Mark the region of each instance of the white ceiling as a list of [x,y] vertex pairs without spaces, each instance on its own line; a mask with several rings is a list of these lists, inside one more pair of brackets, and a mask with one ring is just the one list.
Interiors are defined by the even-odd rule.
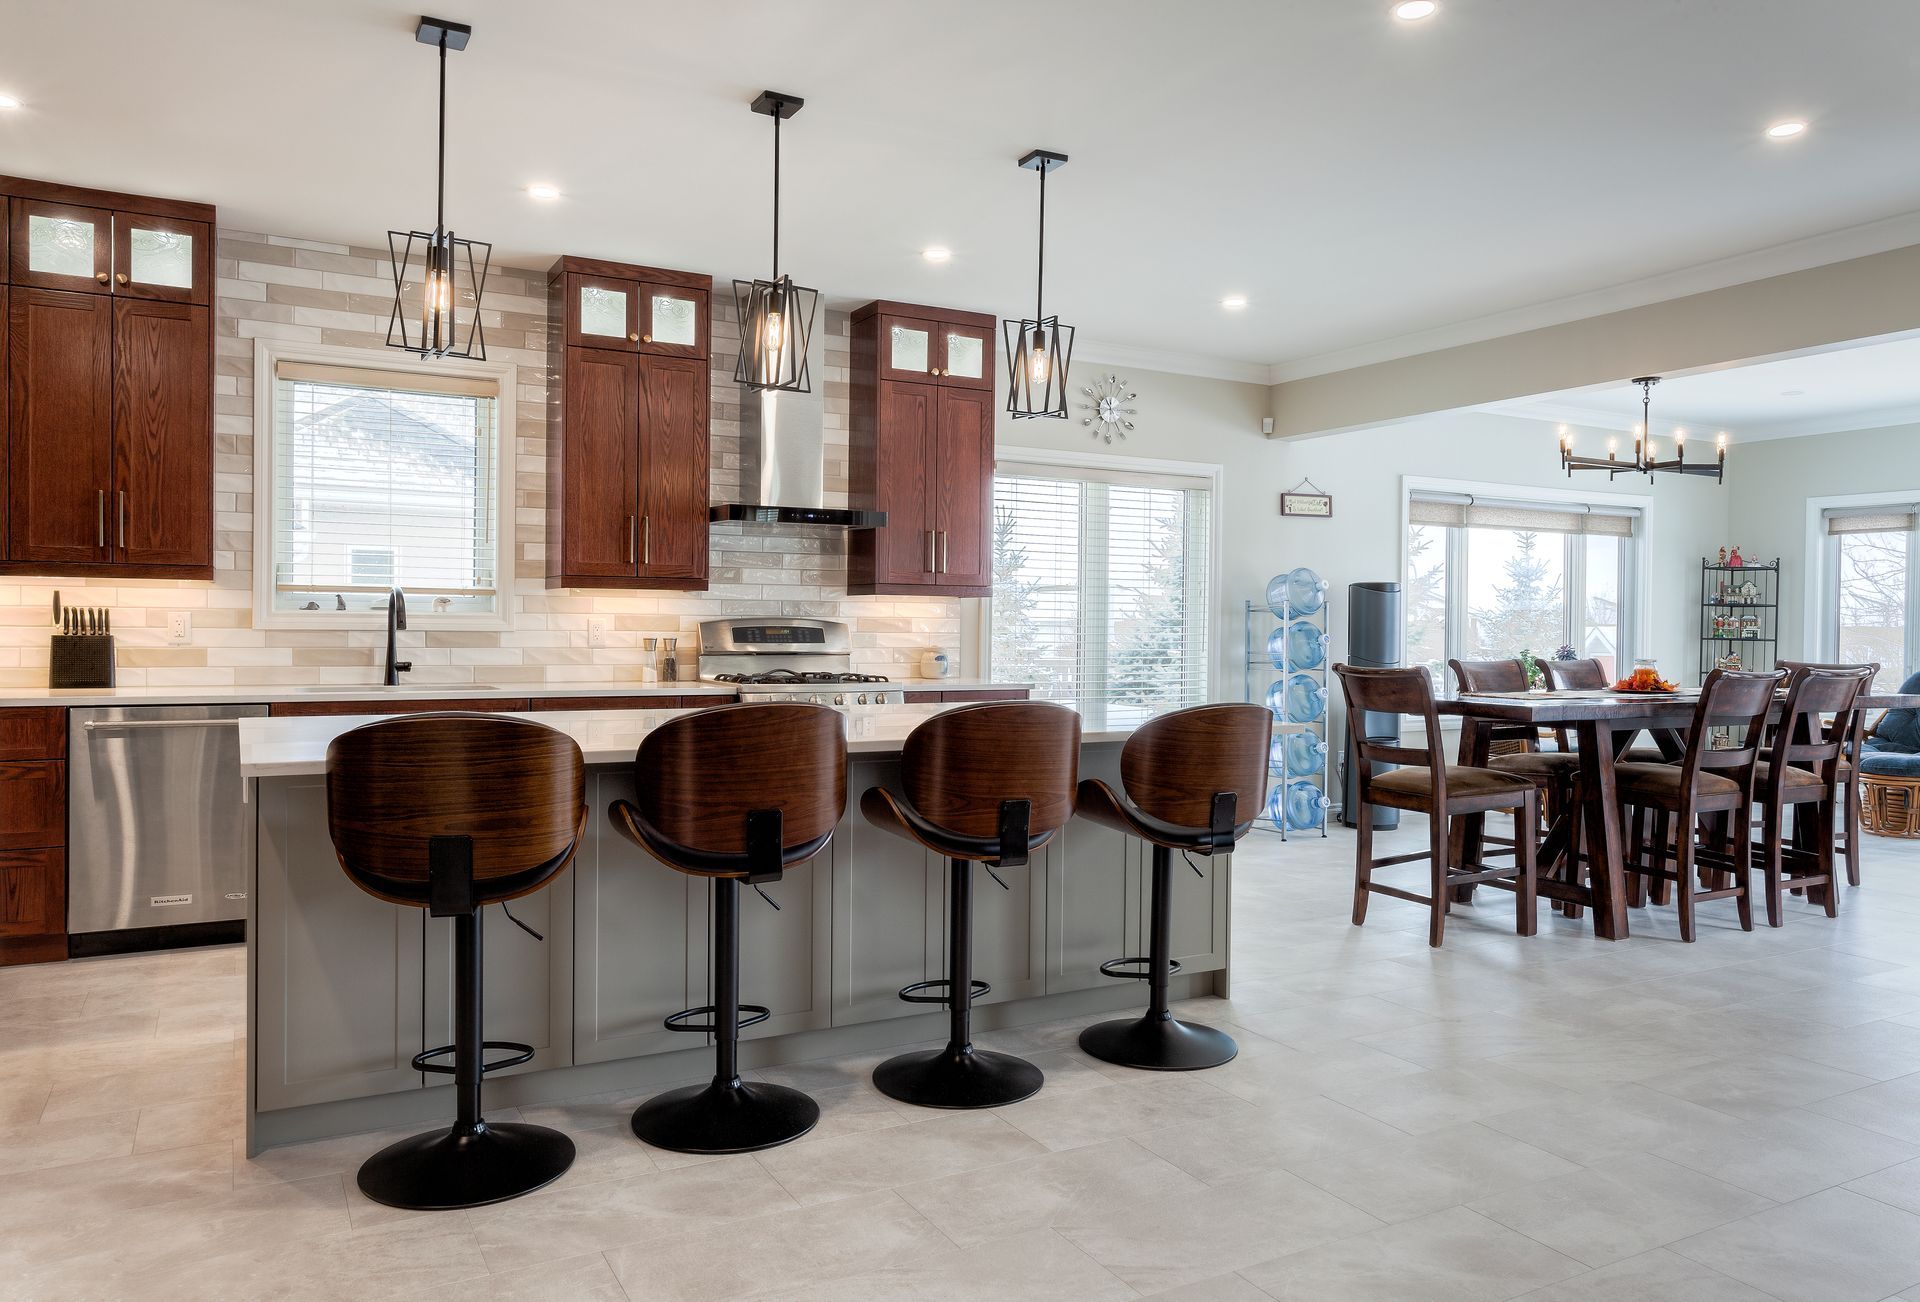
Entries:
[[[1447,0],[1431,22],[1393,23],[1384,0],[984,0],[936,5],[827,0],[670,4],[644,0],[430,0],[476,28],[471,49],[452,58],[449,224],[512,263],[541,266],[563,251],[750,276],[767,270],[770,125],[745,105],[769,85],[809,101],[785,132],[785,269],[839,299],[890,296],[1016,314],[1031,308],[1036,180],[1012,161],[1034,145],[1068,152],[1073,163],[1050,180],[1049,306],[1109,350],[1141,349],[1252,377],[1298,374],[1589,313],[1602,290],[1611,304],[1665,298],[1688,268],[1688,288],[1920,240],[1920,6],[1909,0]],[[28,106],[0,117],[0,171],[217,202],[229,227],[376,245],[388,227],[431,224],[433,53],[411,39],[418,10],[401,0],[0,0],[0,88]],[[1805,138],[1782,145],[1761,138],[1767,123],[1790,115],[1812,121]],[[538,206],[521,191],[530,180],[557,181],[568,198]],[[1867,223],[1838,245],[1794,243]],[[956,255],[936,268],[917,253],[938,242]],[[1240,314],[1217,306],[1233,291],[1252,299]]]
[[[1791,437],[1920,422],[1920,337],[1907,337],[1663,379],[1652,392],[1652,425],[1656,437],[1669,437],[1677,426],[1695,436],[1725,431],[1738,441]],[[1642,412],[1640,388],[1624,382],[1491,405],[1489,410],[1582,426],[1624,430],[1638,427]]]

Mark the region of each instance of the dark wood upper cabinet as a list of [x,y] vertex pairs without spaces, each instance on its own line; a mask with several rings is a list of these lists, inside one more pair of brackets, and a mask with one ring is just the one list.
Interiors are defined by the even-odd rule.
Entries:
[[704,590],[708,582],[710,315],[711,278],[693,274],[567,256],[554,264],[549,277],[549,333],[547,587]]
[[109,562],[108,500],[112,485],[112,299],[100,295],[15,287],[11,294],[8,340],[8,560],[24,562],[99,565]]
[[851,494],[854,506],[886,511],[888,524],[874,530],[855,531],[849,538],[849,591],[855,594],[990,596],[991,589],[992,496],[994,415],[994,317],[955,310],[876,301],[856,311],[852,323]]
[[200,205],[0,176],[7,234],[3,260],[11,285],[4,297],[7,369],[4,555],[0,572],[203,579],[213,578],[212,312],[210,307],[214,209]]

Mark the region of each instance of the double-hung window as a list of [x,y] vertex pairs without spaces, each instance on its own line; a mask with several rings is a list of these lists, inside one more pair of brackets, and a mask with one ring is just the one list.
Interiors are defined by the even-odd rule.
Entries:
[[370,612],[383,610],[394,586],[409,594],[410,617],[498,627],[507,612],[503,588],[512,526],[511,499],[504,486],[503,423],[510,415],[511,366],[363,364],[280,355],[263,345],[257,375],[270,390],[259,404],[261,450],[256,521],[257,602],[267,623],[283,626],[366,623]]
[[1452,690],[1445,667],[1448,659],[1509,659],[1526,652],[1540,660],[1566,653],[1597,660],[1612,674],[1632,655],[1632,589],[1641,516],[1637,508],[1484,499],[1464,494],[1417,491],[1410,496],[1404,578],[1406,663],[1427,668],[1438,692]]
[[1827,508],[1823,513],[1825,548],[1822,656],[1832,662],[1877,663],[1882,667],[1876,683],[1883,688],[1895,686],[1920,667],[1920,646],[1915,643],[1920,621],[1920,532],[1915,529],[1920,503]]
[[1139,473],[1115,469],[1002,461],[995,477],[990,653],[991,673],[996,680],[1033,682],[1035,697],[1075,704],[1089,728],[1129,724],[1208,699],[1214,482],[1211,475]]

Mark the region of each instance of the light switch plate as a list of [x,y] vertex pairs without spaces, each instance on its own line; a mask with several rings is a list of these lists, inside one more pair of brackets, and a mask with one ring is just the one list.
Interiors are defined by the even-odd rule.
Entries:
[[191,618],[189,612],[169,612],[167,619],[167,640],[170,645],[185,645],[191,641]]

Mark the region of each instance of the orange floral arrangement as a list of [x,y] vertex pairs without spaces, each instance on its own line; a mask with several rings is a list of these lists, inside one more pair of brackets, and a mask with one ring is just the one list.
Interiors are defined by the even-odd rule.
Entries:
[[1678,684],[1661,678],[1657,670],[1649,667],[1638,667],[1628,676],[1612,684],[1613,691],[1629,693],[1672,693],[1678,691]]

